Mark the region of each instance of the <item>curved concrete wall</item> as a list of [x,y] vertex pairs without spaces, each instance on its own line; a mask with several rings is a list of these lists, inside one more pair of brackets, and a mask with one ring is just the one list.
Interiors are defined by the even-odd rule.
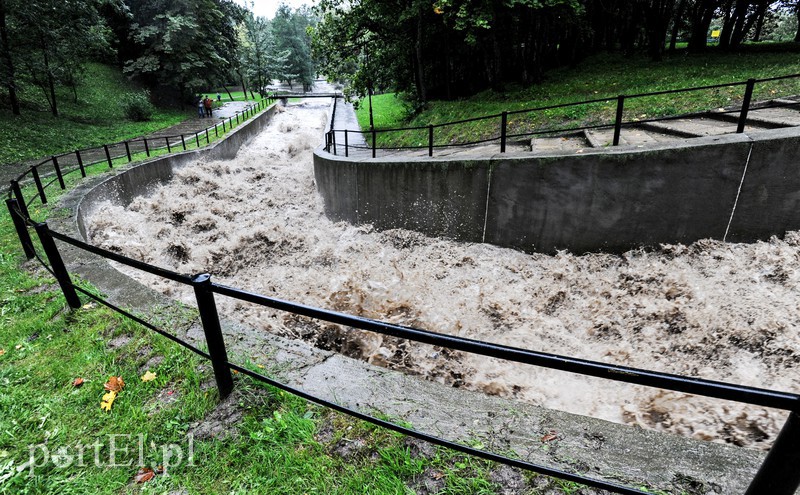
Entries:
[[81,236],[87,239],[84,219],[98,202],[108,200],[127,207],[137,196],[145,195],[155,187],[172,179],[174,171],[188,163],[192,163],[202,156],[220,160],[231,159],[235,157],[239,149],[260,132],[269,122],[278,107],[274,104],[253,118],[242,123],[221,140],[203,148],[155,158],[127,168],[120,168],[117,173],[98,184],[87,182],[91,187],[87,187],[78,207],[76,219]]
[[733,212],[733,216],[726,240],[739,242],[763,239],[800,227],[800,174],[795,170],[800,143],[800,128],[790,128],[753,133],[693,139],[643,148],[621,148],[589,150],[577,155],[519,156],[496,154],[484,159],[462,160],[398,158],[352,159],[317,150],[314,157],[315,178],[329,218],[357,224],[372,224],[379,229],[404,228],[470,242],[485,242],[532,252],[567,250],[578,253],[598,250],[617,251],[663,243],[689,243],[702,238],[724,239]]

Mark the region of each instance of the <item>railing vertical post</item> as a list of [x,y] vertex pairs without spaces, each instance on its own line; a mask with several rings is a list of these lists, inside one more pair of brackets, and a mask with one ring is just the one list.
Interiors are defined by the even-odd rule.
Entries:
[[335,135],[335,130],[331,130],[331,138],[333,149],[333,154],[336,155],[337,155],[337,149]]
[[181,141],[183,150],[186,151],[187,149],[187,148],[184,135],[182,133],[181,135]]
[[205,134],[207,144],[211,143],[210,142],[208,127],[207,129],[206,127]]
[[129,143],[130,142],[126,141],[124,143],[126,151],[126,155],[129,163],[132,162],[132,158],[130,148]]
[[11,180],[11,188],[20,210],[24,217],[25,218],[30,218],[30,216],[20,187],[18,181],[14,180]]
[[29,233],[20,207],[20,203],[15,198],[8,198],[6,201],[7,206],[18,236],[23,248],[23,250],[27,259],[32,259],[35,255],[35,254]]
[[200,147],[199,132],[197,132],[195,133],[195,137],[197,148],[199,148]]
[[47,204],[47,200],[43,186],[39,175],[37,166],[32,166],[31,169],[32,175],[39,194],[40,199],[42,204]]
[[67,270],[64,264],[60,254],[50,233],[47,223],[37,223],[35,227],[43,249],[68,304],[73,309],[77,309],[81,307],[81,302],[72,284]]
[[773,444],[762,465],[749,485],[745,495],[758,495],[762,494],[779,495],[793,495],[800,486],[800,441],[800,413],[792,411]]
[[171,153],[171,148],[170,144],[169,137],[165,137],[165,141],[168,152],[169,153]]
[[742,106],[740,114],[738,121],[737,129],[736,133],[743,133],[744,131],[747,118],[751,101],[755,83],[755,79],[748,79],[746,83],[745,93],[743,99]]
[[372,151],[372,158],[376,158],[376,132],[374,128],[372,128],[371,131]]
[[113,168],[113,165],[108,146],[104,144],[103,146],[105,153],[108,165],[109,165],[109,168]]
[[345,153],[345,157],[347,157],[349,156],[348,145],[348,131],[346,128],[344,131],[344,141]]
[[145,146],[146,157],[150,157],[150,153],[149,146],[147,139],[148,138],[143,138],[144,148]]
[[236,120],[237,125],[239,125],[239,114],[238,110],[235,114]]
[[432,158],[433,152],[433,148],[434,138],[433,140],[434,133],[434,129],[433,125],[429,125],[428,128],[428,156]]
[[226,132],[227,129],[226,128],[225,120],[223,118],[222,122],[223,128],[223,132]]
[[625,95],[619,95],[617,99],[616,117],[615,118],[613,140],[613,146],[618,146],[619,144],[620,138],[624,107]]
[[225,399],[231,392],[233,388],[233,383],[230,368],[227,363],[228,359],[217,310],[211,286],[211,276],[207,274],[198,274],[193,279],[193,285],[200,315],[219,393],[221,399]]
[[216,122],[214,126],[215,133],[215,137],[219,137],[218,125]]
[[82,157],[80,153],[80,150],[76,150],[75,152],[80,171],[81,171],[82,177],[86,178],[86,173],[83,162]]
[[506,150],[507,128],[507,112],[503,111],[501,114],[501,147],[500,152],[505,154]]
[[63,191],[66,188],[61,170],[56,156],[51,156],[52,163],[60,186]]

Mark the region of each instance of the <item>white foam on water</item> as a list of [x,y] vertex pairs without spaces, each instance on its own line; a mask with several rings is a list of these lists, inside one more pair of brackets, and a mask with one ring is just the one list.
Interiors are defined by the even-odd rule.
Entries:
[[[319,143],[325,124],[327,104],[306,102],[288,107],[232,161],[201,160],[178,171],[173,181],[124,208],[108,202],[99,205],[88,222],[91,243],[155,265],[185,273],[212,272],[216,281],[257,293],[405,325],[549,353],[784,391],[800,392],[797,366],[800,361],[799,232],[753,244],[728,244],[704,239],[691,245],[666,245],[655,251],[636,250],[620,255],[527,254],[490,245],[457,242],[402,230],[376,232],[370,227],[330,222],[324,215],[313,177],[312,149]],[[768,448],[787,415],[783,412],[607,381],[489,359],[351,330],[219,297],[220,313],[252,328],[303,340],[375,363],[426,376],[431,380],[533,402],[544,406],[698,438]],[[191,290],[126,268],[126,274],[188,304],[194,303]]]

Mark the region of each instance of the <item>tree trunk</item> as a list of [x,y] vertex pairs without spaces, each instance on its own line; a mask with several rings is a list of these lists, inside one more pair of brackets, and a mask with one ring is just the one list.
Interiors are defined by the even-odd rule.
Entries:
[[416,74],[418,99],[422,102],[427,102],[427,90],[424,71],[422,46],[423,26],[422,10],[420,9],[417,15],[416,43],[415,46],[415,58]]
[[754,35],[751,41],[759,42],[763,27],[767,11],[768,1],[761,0],[757,7],[757,10],[755,16],[756,20],[756,24]]
[[733,29],[733,27],[736,21],[736,15],[739,10],[739,4],[742,0],[736,0],[736,7],[732,15],[732,9],[734,9],[734,5],[732,1],[727,1],[724,7],[723,23],[719,40],[719,48],[726,49],[729,47]]
[[48,45],[42,36],[40,45],[42,52],[44,66],[43,69],[45,73],[46,79],[45,81],[41,81],[41,87],[49,103],[53,116],[58,117],[58,112],[56,95],[55,90],[55,83],[51,69],[50,69],[48,53]]
[[755,19],[754,15],[747,16],[750,2],[746,0],[739,0],[736,7],[734,28],[730,40],[730,48],[736,48],[743,42],[747,32],[750,30]]
[[673,2],[669,0],[651,0],[647,5],[645,14],[647,31],[648,54],[653,61],[661,61],[664,49],[664,45],[668,26],[668,21],[672,14]]
[[715,11],[718,5],[717,0],[698,0],[691,14],[691,33],[688,45],[689,51],[695,53],[704,51],[707,45],[707,37],[709,28]]
[[9,100],[13,115],[21,115],[19,100],[16,91],[16,81],[11,49],[9,44],[6,21],[5,0],[0,0],[0,56],[2,57],[3,77],[4,82],[9,95]]
[[798,0],[798,2],[795,7],[795,13],[797,20],[798,27],[797,30],[794,40],[794,42],[800,42],[800,0]]
[[670,39],[669,52],[671,53],[675,51],[676,49],[677,40],[680,28],[682,27],[682,20],[684,13],[686,5],[686,0],[680,0],[676,13],[674,17],[673,22],[672,31]]

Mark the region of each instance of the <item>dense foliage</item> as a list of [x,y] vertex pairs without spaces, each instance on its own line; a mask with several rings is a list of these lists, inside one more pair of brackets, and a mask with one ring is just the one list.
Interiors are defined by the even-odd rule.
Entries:
[[371,88],[407,92],[419,103],[434,99],[451,99],[473,94],[488,88],[500,90],[509,83],[529,84],[541,80],[544,72],[556,67],[573,65],[590,54],[608,51],[629,54],[642,52],[659,61],[666,50],[674,50],[679,40],[686,41],[691,52],[703,52],[710,38],[723,49],[735,49],[748,40],[761,40],[791,26],[796,40],[799,1],[739,0],[417,0],[396,1],[362,0],[321,0],[317,8],[320,22],[315,32],[314,47],[324,72],[335,78],[348,81],[355,92],[363,95]]
[[[59,88],[72,88],[75,101],[82,71],[88,61],[116,62],[133,79],[153,90],[152,94],[167,103],[189,102],[197,92],[229,84],[241,85],[244,91],[253,84],[262,92],[273,78],[309,87],[316,72],[310,54],[310,39],[306,29],[313,25],[313,17],[307,9],[292,11],[284,5],[279,8],[274,21],[256,18],[235,0],[0,0],[0,85],[8,96],[8,106],[13,114],[20,115],[22,110],[20,91],[36,88],[47,102],[53,116],[59,116]],[[147,113],[135,112],[138,119]]]

